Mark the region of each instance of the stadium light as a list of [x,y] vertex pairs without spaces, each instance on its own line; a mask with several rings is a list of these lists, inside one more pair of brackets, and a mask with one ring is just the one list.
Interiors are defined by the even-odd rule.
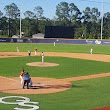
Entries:
[[103,28],[103,21],[104,9],[104,0],[102,0],[102,13],[101,26],[101,40],[102,40]]
[[20,39],[21,37],[21,21],[22,9],[22,0],[20,0]]

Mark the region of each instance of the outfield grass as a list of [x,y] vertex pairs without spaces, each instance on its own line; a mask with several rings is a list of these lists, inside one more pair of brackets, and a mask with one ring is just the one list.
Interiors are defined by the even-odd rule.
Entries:
[[[47,94],[37,95],[28,95],[22,94],[22,96],[25,96],[36,102],[40,102],[39,107],[40,105],[40,110],[89,110],[93,108],[97,108],[106,106],[110,106],[110,100],[109,95],[110,97],[110,91],[109,87],[110,77],[103,77],[105,78],[100,78],[81,81],[72,82],[72,88],[68,90],[63,92]],[[62,78],[63,78],[86,75],[93,74],[97,74],[106,72],[110,72],[110,63],[104,62],[95,61],[78,59],[73,58],[59,57],[45,57],[45,61],[55,63],[61,64],[59,66],[55,67],[30,67],[25,65],[25,64],[30,62],[41,61],[41,57],[40,56],[36,57],[32,56],[30,57],[10,58],[0,58],[0,75],[3,76],[11,77],[15,77],[19,76],[19,73],[23,67],[29,72],[31,76],[41,77]],[[66,52],[89,53],[91,46],[94,50],[93,52],[97,54],[110,54],[109,47],[110,46],[98,45],[73,45],[57,44],[54,48],[53,44],[17,44],[19,43],[13,44],[14,43],[7,44],[3,43],[1,44],[0,45],[0,51],[3,52],[12,51],[10,52],[16,51],[16,46],[20,46],[19,47],[21,51],[27,51],[29,48],[31,51],[35,51],[34,50],[37,45],[39,53],[40,52],[42,51],[47,52]],[[8,105],[0,104],[0,110],[11,110],[17,105]],[[0,93],[0,97],[13,95],[17,95],[16,94],[12,94]]]
[[27,52],[29,50],[34,51],[37,46],[39,52],[43,52],[41,51],[46,52],[69,52],[74,53],[72,52],[77,53],[90,53],[90,48],[93,48],[93,53],[98,54],[110,54],[110,46],[108,45],[78,45],[74,44],[76,45],[70,44],[56,44],[56,46],[55,46],[52,44],[45,44],[29,43],[9,43],[11,44],[7,43],[9,44],[5,43],[0,43],[0,52],[11,52],[9,51],[14,52],[16,52],[16,47],[18,46],[21,52]]

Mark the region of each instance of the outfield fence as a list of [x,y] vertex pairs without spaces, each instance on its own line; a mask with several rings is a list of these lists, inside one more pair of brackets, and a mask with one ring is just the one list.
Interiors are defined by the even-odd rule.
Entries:
[[88,39],[82,40],[68,39],[38,39],[24,38],[0,38],[0,43],[4,42],[17,43],[50,43],[65,44],[96,44],[100,45],[98,44],[110,45],[110,40],[88,40],[90,39],[86,40]]

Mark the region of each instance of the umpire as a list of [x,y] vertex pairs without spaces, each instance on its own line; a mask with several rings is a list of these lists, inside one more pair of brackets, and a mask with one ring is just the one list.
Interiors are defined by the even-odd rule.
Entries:
[[27,83],[27,89],[29,89],[30,76],[28,73],[28,72],[24,74],[23,81],[24,79],[23,90],[25,86]]

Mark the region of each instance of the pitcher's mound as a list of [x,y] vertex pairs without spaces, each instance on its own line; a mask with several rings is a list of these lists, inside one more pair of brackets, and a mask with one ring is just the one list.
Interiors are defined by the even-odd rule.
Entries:
[[56,63],[44,62],[45,63],[39,62],[31,62],[33,63],[28,63],[25,65],[32,66],[45,67],[57,66],[60,65]]

